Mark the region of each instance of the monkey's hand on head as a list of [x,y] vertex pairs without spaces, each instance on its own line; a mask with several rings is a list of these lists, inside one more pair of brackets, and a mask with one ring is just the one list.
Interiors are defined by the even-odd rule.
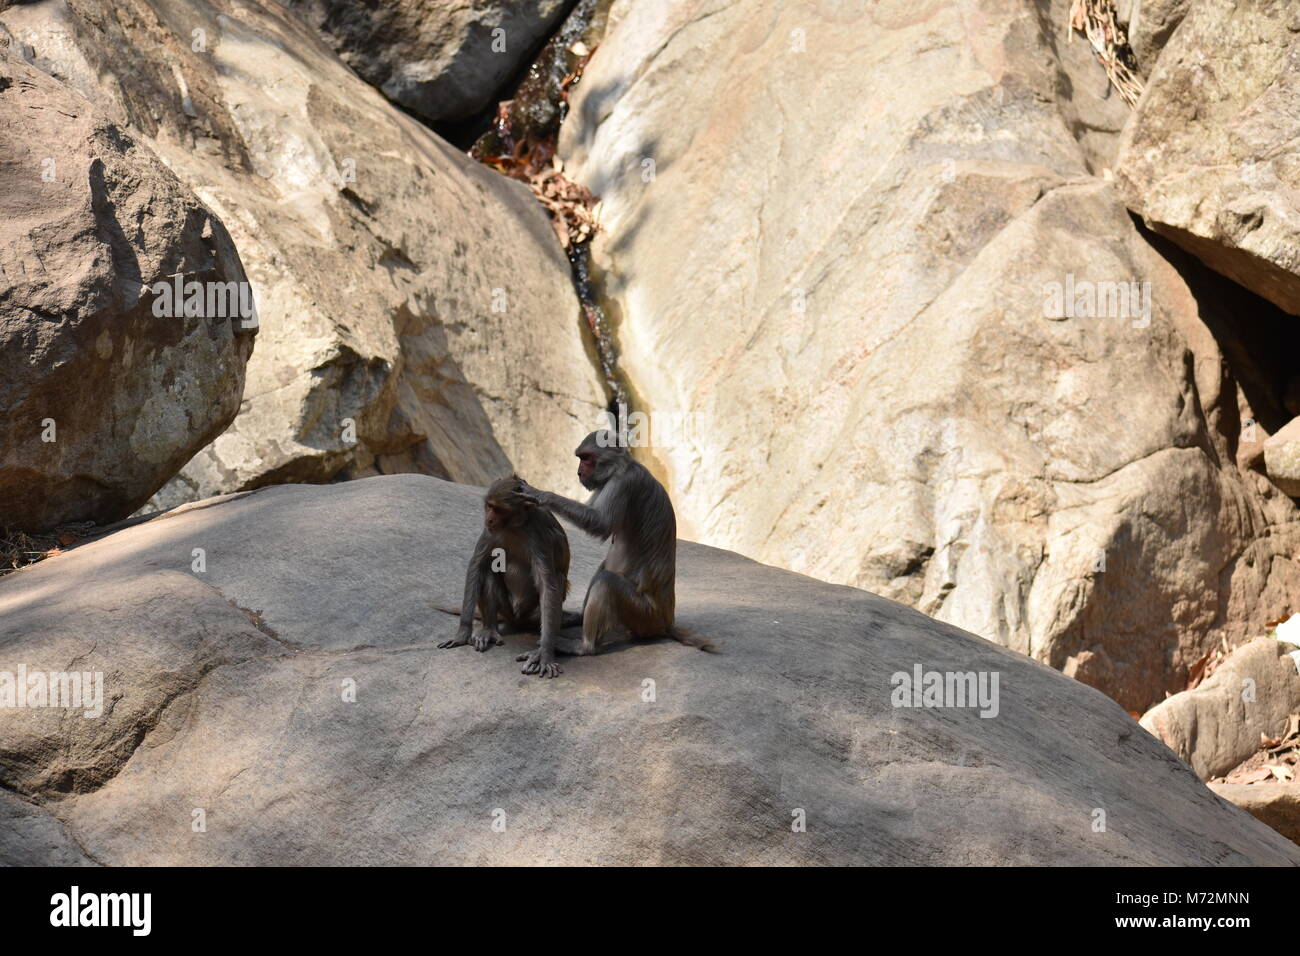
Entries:
[[528,483],[523,479],[519,477],[518,482],[518,494],[524,498],[532,500],[535,504],[545,505],[544,498],[548,493],[536,488]]

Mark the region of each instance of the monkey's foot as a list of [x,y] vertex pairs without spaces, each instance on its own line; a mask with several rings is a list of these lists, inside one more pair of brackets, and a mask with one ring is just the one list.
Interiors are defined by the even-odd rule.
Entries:
[[437,646],[440,648],[449,648],[467,645],[471,642],[469,636],[456,636],[458,637],[441,642]]
[[495,645],[501,645],[505,643],[496,632],[489,632],[485,631],[478,634],[473,640],[473,645],[477,651],[483,652]]
[[543,678],[553,678],[559,676],[562,672],[562,668],[555,662],[553,654],[549,654],[543,659],[542,652],[538,650],[527,654],[519,655],[515,660],[525,662],[525,666],[520,671],[524,674],[535,674]]

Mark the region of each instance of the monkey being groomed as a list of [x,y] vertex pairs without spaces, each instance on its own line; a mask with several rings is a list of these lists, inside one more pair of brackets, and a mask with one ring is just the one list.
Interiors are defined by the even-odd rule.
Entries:
[[610,635],[621,631],[634,638],[667,637],[707,651],[717,651],[716,644],[675,626],[675,582],[676,526],[674,510],[666,490],[644,466],[634,460],[612,431],[604,430],[590,433],[577,448],[579,482],[594,493],[587,505],[521,482],[521,491],[594,537],[610,541],[609,551],[589,585],[582,613],[582,640],[559,638],[554,646],[567,654],[593,655]]
[[[540,636],[537,650],[518,659],[526,662],[521,672],[551,679],[562,672],[555,660],[555,638],[564,621],[562,605],[568,591],[569,547],[566,533],[552,514],[538,507],[537,497],[524,493],[522,480],[514,476],[494,482],[484,497],[484,527],[468,564],[462,605],[456,612],[461,616],[456,637],[438,644],[441,649],[471,644],[480,652],[502,643],[498,629],[502,620],[513,630],[539,630]],[[478,636],[470,638],[476,609],[484,625]]]

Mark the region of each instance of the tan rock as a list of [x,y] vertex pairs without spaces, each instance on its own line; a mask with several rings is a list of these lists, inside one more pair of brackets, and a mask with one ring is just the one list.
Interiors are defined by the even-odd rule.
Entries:
[[[257,321],[241,261],[222,222],[145,146],[72,88],[29,66],[0,38],[0,358],[0,528],[41,531],[66,521],[115,521],[133,512],[196,452],[228,426],[238,410]],[[199,289],[202,309],[172,299],[178,276],[184,288]]]
[[1192,4],[1194,0],[1118,0],[1116,7],[1120,24],[1125,27],[1129,43],[1143,75],[1149,75],[1160,53]]
[[1300,782],[1293,781],[1288,783],[1242,784],[1210,783],[1209,788],[1221,797],[1249,813],[1295,843],[1300,844]]
[[1294,148],[1300,129],[1295,103],[1300,99],[1300,8],[1288,0],[1239,3],[1232,0],[1202,0],[1193,6],[1160,56],[1124,138],[1115,177],[1127,204],[1153,229],[1172,239],[1211,267],[1287,311],[1300,316],[1300,157]]
[[33,50],[33,58],[120,114],[227,223],[257,292],[262,331],[240,414],[228,430],[195,457],[156,505],[279,481],[326,481],[335,477],[414,470],[483,483],[512,469],[576,491],[567,449],[593,425],[606,399],[586,350],[568,264],[541,209],[524,187],[476,164],[402,113],[352,73],[306,24],[277,4],[223,0],[46,0],[0,12],[0,22]]
[[1263,446],[1265,466],[1269,479],[1283,492],[1293,497],[1300,496],[1300,418],[1296,418],[1266,440]]
[[1231,373],[1191,288],[1137,231],[1112,186],[1098,176],[1109,140],[1070,133],[1115,104],[1087,43],[1046,31],[1030,6],[1012,5],[973,22],[951,3],[683,5],[617,2],[606,37],[575,92],[560,142],[567,172],[603,197],[602,232],[592,251],[617,312],[623,371],[652,413],[689,422],[681,439],[645,451],[676,497],[683,534],[811,575],[874,590],[1093,682],[1134,711],[1185,685],[1189,667],[1223,638],[1238,642],[1287,609],[1300,583],[1296,507],[1262,478],[1234,467],[1240,410]]
[[1192,690],[1173,695],[1144,714],[1140,722],[1146,730],[1164,742],[1203,779],[1223,775],[1259,750],[1262,735],[1273,737],[1285,726],[1288,716],[1300,709],[1300,678],[1295,661],[1287,653],[1295,648],[1271,638],[1258,638],[1234,650],[1207,680]]

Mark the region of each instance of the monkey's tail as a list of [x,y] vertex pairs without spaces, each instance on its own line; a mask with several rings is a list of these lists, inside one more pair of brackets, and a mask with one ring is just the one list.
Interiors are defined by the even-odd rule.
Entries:
[[688,628],[672,625],[667,630],[667,636],[685,645],[691,646],[710,653],[720,653],[720,647],[715,641],[698,635]]

